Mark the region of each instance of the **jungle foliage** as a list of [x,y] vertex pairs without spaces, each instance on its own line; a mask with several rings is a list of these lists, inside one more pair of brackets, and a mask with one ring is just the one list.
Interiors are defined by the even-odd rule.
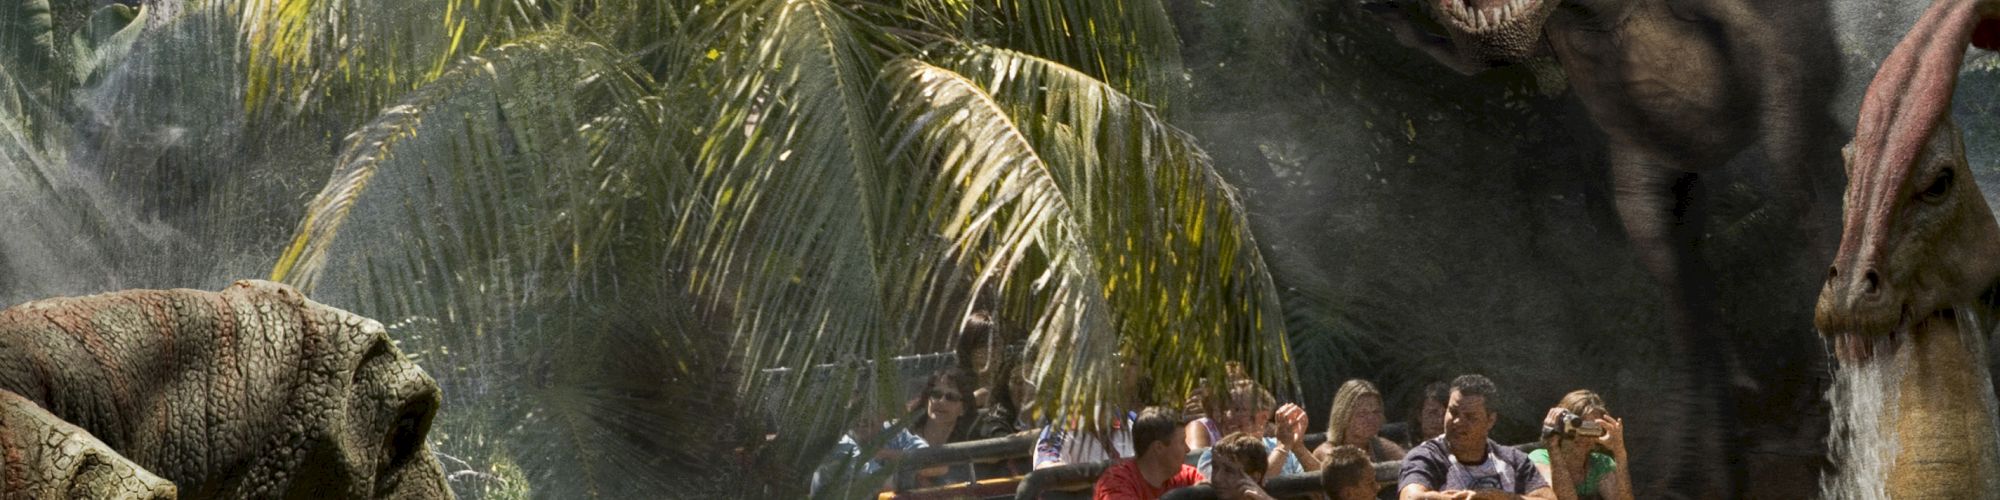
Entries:
[[[866,361],[946,350],[967,311],[990,309],[1026,355],[1048,415],[1099,416],[1116,385],[1115,352],[1142,360],[1157,382],[1153,399],[1170,402],[1233,359],[1318,418],[1341,379],[1366,376],[1381,383],[1396,411],[1427,381],[1484,371],[1520,395],[1503,401],[1503,432],[1526,432],[1535,408],[1588,379],[1613,402],[1639,399],[1661,374],[1654,293],[1624,247],[1592,134],[1548,65],[1504,69],[1468,79],[1411,56],[1346,3],[1297,1],[819,0],[172,0],[124,4],[95,0],[0,0],[0,197],[0,302],[141,286],[212,288],[261,273],[308,288],[314,298],[381,320],[440,382],[447,400],[431,436],[462,497],[793,496],[848,417],[866,405],[900,413],[908,389],[890,364]],[[1740,351],[1812,350],[1783,270],[1793,255],[1763,251],[1762,185],[1751,159],[1726,169],[1706,249],[1743,278],[1722,297]],[[1957,100],[1968,135],[1995,129],[1989,92]],[[1812,373],[1811,356],[1774,356],[1759,376]],[[1849,55],[1849,77],[1866,72],[1864,52]],[[1967,79],[1991,83],[1991,60]],[[1971,152],[1990,175],[1992,150]]]
[[[944,349],[967,312],[987,307],[1021,338],[1041,409],[1050,417],[1107,415],[1120,356],[1145,362],[1161,395],[1181,394],[1229,360],[1242,360],[1270,385],[1287,387],[1289,370],[1278,300],[1236,195],[1195,142],[1166,118],[1185,89],[1174,31],[1160,2],[939,1],[382,1],[247,0],[199,3],[159,20],[231,27],[243,128],[266,136],[336,134],[341,137],[326,186],[308,202],[270,275],[385,322],[438,378],[449,400],[433,435],[462,494],[623,497],[661,491],[796,494],[804,482],[741,475],[807,472],[858,405],[901,406],[904,382],[880,359]],[[814,376],[769,377],[773,367]]]

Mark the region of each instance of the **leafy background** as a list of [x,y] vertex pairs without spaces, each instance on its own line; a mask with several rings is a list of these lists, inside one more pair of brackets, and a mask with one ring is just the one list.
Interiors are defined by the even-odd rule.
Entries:
[[[1502,439],[1525,440],[1534,410],[1579,385],[1601,390],[1617,408],[1642,409],[1662,372],[1657,295],[1632,260],[1609,204],[1600,148],[1551,66],[1531,65],[1462,78],[1402,48],[1347,4],[1283,0],[1110,2],[741,0],[621,1],[187,0],[125,5],[97,0],[14,0],[0,7],[0,303],[135,287],[219,288],[234,278],[269,277],[311,287],[314,298],[380,319],[443,387],[448,400],[430,435],[461,496],[798,496],[809,465],[858,404],[897,407],[907,389],[891,364],[860,361],[947,350],[955,323],[970,308],[992,308],[1032,359],[1045,411],[1088,417],[1115,387],[1114,351],[1145,358],[1166,402],[1234,358],[1319,418],[1341,379],[1366,376],[1384,387],[1396,412],[1427,382],[1473,371],[1492,374],[1504,389]],[[1736,278],[1723,291],[1733,336],[1766,378],[1823,376],[1818,344],[1803,319],[1800,277],[1781,274],[1801,257],[1758,238],[1780,222],[1759,216],[1763,191],[1754,157],[1727,167],[1708,249]],[[1866,75],[1922,7],[1834,4],[1843,96],[1830,111],[1848,123]],[[2000,184],[2000,73],[1988,56],[1969,63],[1955,110],[1989,198]],[[1766,431],[1818,436],[1784,422],[1813,400],[1770,403]],[[750,376],[776,366],[813,377]]]

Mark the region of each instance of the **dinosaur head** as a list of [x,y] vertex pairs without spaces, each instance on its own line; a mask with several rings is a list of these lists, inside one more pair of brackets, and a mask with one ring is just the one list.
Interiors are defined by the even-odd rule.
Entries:
[[1949,119],[1951,97],[1968,43],[1988,49],[2000,48],[2000,0],[1938,0],[1882,64],[1865,97],[1853,142],[1844,151],[1847,174],[1842,240],[1818,300],[1814,323],[1843,363],[1860,362],[1899,346],[1929,321],[1958,321],[1965,315],[1993,318],[1996,294],[2000,294],[2000,229],[1968,169],[1959,132]]
[[[442,400],[436,382],[399,350],[379,322],[340,309],[310,301],[285,287],[286,299],[304,302],[303,311],[316,316],[319,330],[336,333],[328,337],[344,344],[332,360],[343,368],[328,391],[332,404],[314,404],[330,412],[308,419],[323,422],[315,447],[308,450],[289,487],[287,496],[313,497],[336,491],[349,498],[452,498],[441,465],[428,446],[426,436]],[[252,286],[279,287],[259,281]]]
[[1500,66],[1526,61],[1543,46],[1543,27],[1563,0],[1360,0],[1360,8],[1384,23],[1403,45],[1418,49],[1452,69],[1469,74]]
[[1540,47],[1544,25],[1559,4],[1558,0],[1422,0],[1432,19],[1438,22],[1450,39],[1460,58],[1479,65],[1492,66],[1516,63],[1526,60]]

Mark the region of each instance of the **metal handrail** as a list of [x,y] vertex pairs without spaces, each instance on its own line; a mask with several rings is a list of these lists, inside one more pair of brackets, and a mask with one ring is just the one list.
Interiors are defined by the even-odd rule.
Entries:
[[1038,429],[1018,432],[1004,437],[957,442],[905,451],[899,460],[903,470],[919,469],[942,464],[973,463],[988,463],[1030,456],[1039,434]]
[[[1016,494],[1016,500],[1032,500],[1049,491],[1087,488],[1116,461],[1105,461],[1096,463],[1066,465],[1037,470],[1025,477]],[[1278,497],[1296,496],[1320,491],[1321,471],[1308,471],[1303,473],[1284,475],[1267,479],[1264,486],[1267,492]],[[1400,476],[1402,461],[1383,461],[1371,463],[1376,480],[1386,488],[1394,487]],[[1526,451],[1542,446],[1538,441],[1513,446]],[[1200,453],[1190,453],[1190,461]]]

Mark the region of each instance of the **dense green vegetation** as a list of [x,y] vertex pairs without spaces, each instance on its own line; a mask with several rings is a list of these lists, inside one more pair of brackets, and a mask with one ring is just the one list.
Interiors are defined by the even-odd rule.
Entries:
[[[440,420],[440,449],[466,451],[469,470],[485,472],[518,462],[532,491],[622,495],[686,488],[797,488],[799,481],[732,482],[751,471],[793,472],[817,458],[857,392],[871,405],[900,404],[898,382],[882,363],[867,377],[853,361],[941,349],[964,314],[983,304],[1025,332],[1044,409],[1089,415],[1110,389],[1114,352],[1148,357],[1165,394],[1184,390],[1223,359],[1245,359],[1275,383],[1284,383],[1284,343],[1274,293],[1233,193],[1186,134],[1169,126],[1159,111],[1175,93],[1173,35],[1159,4],[1077,6],[1059,2],[748,2],[446,3],[443,26],[396,28],[386,46],[339,47],[342,12],[271,4],[244,17],[249,46],[249,110],[318,109],[337,115],[348,102],[385,106],[345,142],[332,183],[309,206],[301,232],[278,263],[273,277],[370,298],[374,316],[440,320],[408,340],[436,366],[488,371],[446,382],[460,416]],[[768,389],[756,370],[841,362],[834,374]],[[401,223],[386,246],[370,235]],[[502,491],[520,486],[502,476],[490,482]]]
[[[1233,358],[1319,416],[1340,379],[1364,375],[1384,384],[1393,410],[1430,379],[1484,371],[1521,396],[1503,402],[1503,433],[1524,433],[1535,407],[1586,381],[1618,403],[1662,377],[1654,292],[1632,261],[1609,207],[1596,140],[1562,93],[1558,69],[1544,63],[1467,78],[1411,56],[1345,3],[1296,1],[816,0],[164,0],[136,8],[88,0],[12,0],[0,4],[0,190],[16,208],[0,212],[0,300],[136,286],[218,288],[229,279],[266,275],[308,288],[315,298],[382,320],[444,387],[447,402],[431,435],[461,494],[470,497],[790,496],[857,402],[892,407],[905,389],[880,358],[945,350],[967,311],[990,308],[1026,353],[1044,411],[1090,416],[1114,386],[1113,352],[1145,360],[1167,402]],[[1797,255],[1762,247],[1761,184],[1752,160],[1724,171],[1709,249],[1748,284],[1723,290],[1733,336],[1748,353],[1815,349],[1782,269]],[[1776,356],[1758,374],[1812,373],[1806,356]],[[762,369],[821,366],[818,377],[765,378]],[[1958,102],[1973,114],[1994,107],[1991,91]],[[1973,139],[1973,157],[1991,174],[1991,148]],[[1990,61],[1965,82],[1992,82]],[[1996,123],[1964,121],[1970,138]]]
[[[1193,140],[1165,119],[1185,90],[1173,28],[1161,3],[732,1],[375,1],[241,0],[99,10],[117,35],[73,29],[83,3],[30,4],[36,15],[6,32],[32,42],[10,45],[9,67],[42,69],[11,81],[12,114],[42,136],[32,150],[73,151],[65,130],[91,71],[53,71],[55,61],[92,61],[91,46],[153,45],[129,36],[147,24],[203,44],[214,59],[162,58],[162,65],[224,67],[181,82],[236,116],[218,117],[265,159],[339,136],[330,176],[312,161],[270,161],[262,174],[286,180],[232,186],[226,196],[296,190],[299,178],[329,178],[281,249],[271,277],[392,324],[401,343],[437,375],[450,401],[432,435],[464,493],[628,496],[665,491],[737,491],[744,469],[783,472],[814,461],[858,391],[869,404],[894,405],[901,391],[886,362],[870,370],[852,361],[942,349],[966,312],[990,307],[1023,338],[1046,413],[1090,415],[1115,385],[1112,360],[1121,352],[1152,366],[1162,395],[1181,393],[1234,358],[1281,387],[1289,374],[1278,301],[1236,196]],[[830,374],[768,389],[758,370],[845,362]],[[799,481],[759,481],[756,487],[794,493]],[[269,233],[214,231],[262,245]],[[75,32],[83,42],[47,44]]]

